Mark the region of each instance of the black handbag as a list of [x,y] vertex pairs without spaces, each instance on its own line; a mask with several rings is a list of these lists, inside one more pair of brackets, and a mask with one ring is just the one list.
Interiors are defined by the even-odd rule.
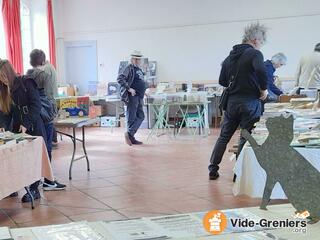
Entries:
[[[245,50],[242,54],[237,61],[237,72],[236,70],[235,74],[231,74],[229,83],[228,87],[226,87],[223,91],[219,100],[219,104],[218,106],[221,112],[221,113],[227,109],[227,106],[230,92],[235,85],[236,80],[239,70],[239,63],[241,58],[247,50]],[[230,62],[230,59],[229,60]]]

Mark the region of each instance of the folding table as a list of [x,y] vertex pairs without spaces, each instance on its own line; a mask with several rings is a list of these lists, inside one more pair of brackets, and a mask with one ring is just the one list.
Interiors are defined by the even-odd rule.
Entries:
[[[86,150],[85,141],[85,127],[88,126],[92,125],[98,122],[99,122],[99,118],[78,117],[74,117],[74,118],[70,117],[70,118],[56,120],[54,124],[56,128],[72,128],[72,135],[65,132],[60,131],[62,130],[57,130],[57,133],[59,133],[68,137],[72,140],[73,144],[73,151],[69,169],[69,178],[71,181],[72,177],[72,167],[74,162],[82,159],[85,158],[87,163],[87,171],[90,171],[90,165],[87,152]],[[77,141],[81,142],[84,154],[82,156],[75,158],[76,148],[76,143]],[[82,131],[82,139],[77,138],[76,135],[76,129],[81,127]]]

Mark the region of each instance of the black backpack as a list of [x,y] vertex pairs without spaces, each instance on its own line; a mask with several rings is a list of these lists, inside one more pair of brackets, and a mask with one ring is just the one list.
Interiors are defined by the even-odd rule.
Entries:
[[39,89],[39,92],[41,104],[42,105],[40,115],[45,124],[53,122],[57,114],[57,112],[54,104],[49,100],[44,91],[44,89]]

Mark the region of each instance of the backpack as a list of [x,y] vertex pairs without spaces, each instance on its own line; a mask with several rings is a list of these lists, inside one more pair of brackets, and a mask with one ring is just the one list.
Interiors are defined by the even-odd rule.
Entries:
[[45,94],[44,89],[39,89],[39,92],[41,104],[41,110],[40,115],[45,124],[53,122],[57,114],[57,112],[55,106],[48,98]]

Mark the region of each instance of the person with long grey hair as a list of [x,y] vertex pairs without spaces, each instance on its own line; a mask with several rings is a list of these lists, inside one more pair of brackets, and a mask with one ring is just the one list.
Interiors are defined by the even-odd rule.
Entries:
[[[220,135],[215,145],[210,159],[209,172],[209,180],[216,180],[219,176],[218,170],[227,145],[239,126],[251,132],[254,125],[260,118],[262,111],[261,100],[265,100],[268,94],[267,87],[267,77],[264,65],[263,56],[259,50],[266,41],[266,37],[267,28],[263,25],[259,23],[254,23],[245,27],[242,43],[234,46],[229,55],[223,62],[219,78],[219,84],[225,87],[229,87],[229,92]],[[245,138],[240,138],[238,153],[240,152],[245,142]]]
[[277,69],[285,65],[287,61],[287,56],[286,58],[285,54],[280,52],[272,56],[271,60],[266,60],[264,64],[265,64],[266,71],[268,78],[268,94],[267,101],[270,102],[277,102],[280,95],[283,94],[282,90],[277,87],[274,82],[275,82],[275,78],[274,74],[276,70]]

